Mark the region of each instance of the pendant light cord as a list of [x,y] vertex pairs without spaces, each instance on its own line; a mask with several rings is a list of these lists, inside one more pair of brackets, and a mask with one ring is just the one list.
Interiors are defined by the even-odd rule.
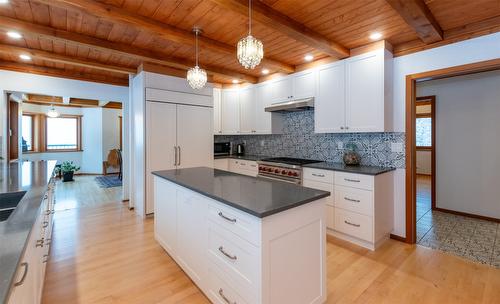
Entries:
[[249,35],[251,35],[252,26],[252,22],[251,24],[252,21],[251,8],[251,0],[249,0]]
[[196,65],[198,68],[198,36],[199,30],[196,30],[195,33],[195,51]]

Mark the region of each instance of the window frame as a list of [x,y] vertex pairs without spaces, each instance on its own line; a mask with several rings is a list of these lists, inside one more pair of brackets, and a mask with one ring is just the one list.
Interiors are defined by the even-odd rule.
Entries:
[[77,147],[73,149],[48,149],[48,121],[49,117],[45,114],[44,129],[44,143],[43,141],[44,152],[51,152],[49,153],[56,152],[74,152],[83,151],[82,148],[82,128],[81,121],[82,115],[71,115],[66,114],[55,117],[57,118],[72,118],[76,119],[77,127],[76,133],[77,139],[76,143]]
[[[21,120],[23,116],[27,116],[31,117],[31,138],[32,142],[31,145],[31,149],[29,149],[25,152],[23,153],[32,153],[36,151],[35,146],[35,139],[36,135],[35,132],[36,114],[34,113],[23,113],[25,112],[21,113]],[[21,138],[23,138],[22,135],[21,133]]]

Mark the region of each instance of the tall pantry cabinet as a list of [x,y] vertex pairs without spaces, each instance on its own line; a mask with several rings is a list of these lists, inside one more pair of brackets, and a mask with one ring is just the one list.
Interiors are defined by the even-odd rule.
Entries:
[[131,165],[132,177],[131,198],[136,211],[142,216],[154,213],[154,199],[153,178],[151,172],[161,170],[213,165],[213,91],[211,87],[207,87],[201,90],[192,90],[187,84],[185,79],[146,72],[142,72],[133,78],[132,89],[131,125],[132,146]]

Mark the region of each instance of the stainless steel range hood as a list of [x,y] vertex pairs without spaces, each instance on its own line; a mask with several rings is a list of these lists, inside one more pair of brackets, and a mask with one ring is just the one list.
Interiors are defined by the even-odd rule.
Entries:
[[271,104],[271,105],[265,108],[266,113],[267,112],[294,112],[307,110],[315,108],[314,107],[314,99],[312,96],[311,98],[307,98],[294,100]]

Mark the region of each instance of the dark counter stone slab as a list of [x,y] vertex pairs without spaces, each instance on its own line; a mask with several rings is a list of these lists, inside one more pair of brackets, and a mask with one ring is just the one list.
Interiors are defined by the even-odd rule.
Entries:
[[263,178],[257,178],[205,167],[192,168],[172,170],[158,171],[151,173],[157,176],[199,193],[208,197],[257,217],[262,218],[326,197],[331,194],[328,192],[304,187],[295,184]]
[[302,167],[307,168],[312,168],[328,170],[345,172],[359,174],[370,175],[374,176],[395,170],[395,168],[386,167],[366,166],[346,166],[345,164],[341,163],[320,162],[320,163],[307,164]]
[[223,156],[215,156],[214,159],[238,159],[252,161],[258,161],[264,158],[268,158],[263,156],[249,155],[225,155]]

